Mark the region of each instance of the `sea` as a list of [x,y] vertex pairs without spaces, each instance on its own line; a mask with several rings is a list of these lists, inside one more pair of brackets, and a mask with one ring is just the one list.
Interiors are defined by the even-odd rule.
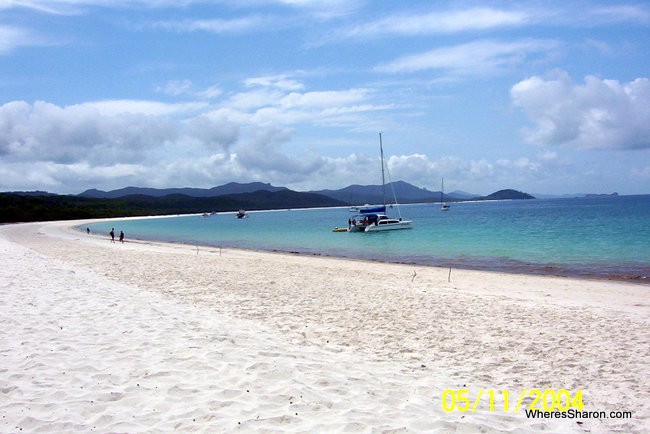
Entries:
[[650,195],[464,202],[451,203],[450,211],[442,211],[438,203],[400,205],[388,209],[387,215],[414,221],[412,229],[369,233],[332,232],[335,227],[346,227],[351,214],[349,208],[290,209],[248,212],[248,218],[237,219],[234,212],[213,214],[206,217],[198,215],[135,219],[94,223],[88,227],[95,233],[107,233],[112,229],[125,232],[127,240],[135,239],[181,243],[194,246],[230,247],[313,255],[325,255],[349,258],[444,267],[621,280],[650,284]]

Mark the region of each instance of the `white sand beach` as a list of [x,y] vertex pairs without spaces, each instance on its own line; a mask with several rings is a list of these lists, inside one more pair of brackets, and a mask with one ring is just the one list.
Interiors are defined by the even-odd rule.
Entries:
[[[305,256],[143,242],[112,243],[104,236],[87,235],[70,227],[84,222],[56,222],[0,226],[0,432],[485,432],[650,432],[650,285],[460,270],[439,268]],[[513,410],[523,389],[583,391],[584,411],[632,411],[632,418],[528,419],[523,410],[533,399],[526,397],[519,412]],[[492,412],[485,394],[474,412],[444,411],[441,398],[446,389],[468,389],[472,405],[480,390],[509,391],[511,408],[505,412],[500,398]]]

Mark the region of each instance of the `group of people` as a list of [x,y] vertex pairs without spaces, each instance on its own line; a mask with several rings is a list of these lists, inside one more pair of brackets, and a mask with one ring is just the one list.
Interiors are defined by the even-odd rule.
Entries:
[[[113,227],[109,233],[111,238],[111,242],[114,243],[115,241],[115,231]],[[124,235],[123,231],[120,231],[119,238],[119,240],[122,244],[124,241]]]
[[[115,230],[113,227],[109,233],[111,240],[112,243],[115,243]],[[125,236],[123,231],[120,231],[119,237],[119,241],[122,243],[124,243],[124,236]],[[86,230],[87,234],[90,235],[91,231],[89,230],[91,229],[87,227]]]
[[348,222],[349,228],[358,224],[362,226],[368,226],[369,224],[376,223],[378,218],[375,214],[370,216],[371,217],[365,216],[358,222],[354,219],[349,219]]

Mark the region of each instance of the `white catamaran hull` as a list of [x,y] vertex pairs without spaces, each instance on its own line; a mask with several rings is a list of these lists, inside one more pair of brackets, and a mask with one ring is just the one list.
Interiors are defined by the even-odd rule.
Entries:
[[405,229],[411,229],[411,221],[405,220],[404,221],[394,222],[389,223],[385,224],[377,224],[379,225],[374,224],[366,227],[364,232],[370,232],[383,231]]

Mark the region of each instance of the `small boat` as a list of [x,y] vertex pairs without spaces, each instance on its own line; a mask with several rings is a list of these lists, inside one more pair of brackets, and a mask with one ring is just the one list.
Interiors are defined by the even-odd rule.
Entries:
[[348,228],[343,228],[335,227],[333,230],[333,232],[348,232]]
[[[354,207],[358,214],[349,219],[349,227],[348,232],[374,232],[392,230],[407,229],[411,228],[412,221],[400,218],[391,218],[386,215],[386,203],[385,184],[384,161],[382,137],[381,133],[379,133],[382,179],[383,201],[383,205],[372,206]],[[399,212],[399,208],[395,197],[395,206]],[[390,204],[390,208],[394,207]]]
[[451,206],[446,203],[445,203],[443,198],[444,194],[444,177],[441,182],[441,211],[449,211],[450,207]]
[[239,219],[248,218],[248,215],[245,210],[239,210],[237,214],[236,213],[236,218]]

